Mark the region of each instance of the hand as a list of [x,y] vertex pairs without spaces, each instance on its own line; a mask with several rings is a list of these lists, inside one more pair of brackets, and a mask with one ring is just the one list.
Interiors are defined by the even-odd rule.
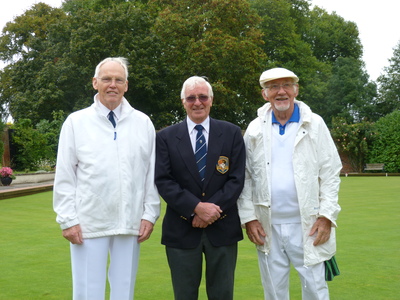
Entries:
[[194,211],[194,213],[200,217],[203,221],[210,225],[220,218],[220,213],[221,215],[222,211],[219,206],[212,203],[203,202],[199,202]]
[[246,232],[251,242],[252,242],[257,245],[263,245],[265,241],[266,234],[261,224],[258,220],[254,220],[245,224],[246,228]]
[[139,243],[146,241],[150,236],[153,230],[154,224],[149,221],[142,219],[141,222],[141,226],[140,226],[138,242]]
[[321,217],[317,219],[317,220],[314,224],[310,232],[309,236],[311,236],[317,233],[317,235],[313,243],[314,247],[315,246],[323,244],[329,240],[331,231],[331,224],[332,224],[330,220],[324,217]]
[[198,228],[206,228],[208,225],[208,223],[202,220],[199,216],[195,215],[194,216],[194,217],[192,221],[192,226]]
[[65,238],[73,244],[83,244],[82,231],[80,225],[78,225],[80,224],[76,225],[66,229],[64,229],[62,233],[64,238]]

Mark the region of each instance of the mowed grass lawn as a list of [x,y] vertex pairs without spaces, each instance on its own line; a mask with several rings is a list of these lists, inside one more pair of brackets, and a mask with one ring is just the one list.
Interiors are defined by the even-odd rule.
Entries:
[[[336,257],[342,274],[329,283],[331,299],[335,300],[382,299],[399,299],[400,277],[400,177],[343,177],[340,194],[340,203],[342,207],[338,222],[338,251]],[[55,221],[55,215],[52,209],[52,191],[44,193],[0,201],[0,300],[29,299],[71,299],[71,277],[68,242],[61,237],[61,232]],[[156,225],[151,239],[142,244],[139,271],[136,286],[136,299],[158,300],[163,299],[173,299],[172,289],[164,249],[160,242],[162,216]],[[246,237],[239,245],[239,250],[235,289],[235,300],[255,300],[263,298],[255,249]],[[291,299],[301,299],[300,285],[296,274],[292,269],[291,278]],[[199,299],[206,299],[204,284],[202,284]]]

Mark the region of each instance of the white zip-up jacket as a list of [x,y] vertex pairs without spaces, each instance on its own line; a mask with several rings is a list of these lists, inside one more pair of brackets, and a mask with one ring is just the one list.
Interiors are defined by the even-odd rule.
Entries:
[[101,114],[98,101],[95,96],[94,103],[88,108],[72,113],[63,124],[60,136],[56,169],[53,204],[61,230],[80,224],[84,238],[92,238],[116,235],[138,235],[142,219],[155,223],[160,213],[160,199],[154,182],[155,160],[155,131],[152,123],[148,116],[133,108],[124,97],[122,101],[121,115],[115,129],[107,117]]
[[[340,180],[339,176],[342,165],[337,150],[326,125],[321,117],[313,113],[305,103],[295,100],[300,110],[300,125],[296,136],[293,157],[294,176],[300,210],[303,235],[304,257],[304,264],[307,266],[316,264],[331,258],[336,253],[336,240],[335,233],[336,221],[340,208],[338,201],[338,195]],[[270,247],[271,227],[271,137],[272,124],[271,104],[267,103],[262,107],[258,109],[258,117],[249,124],[244,136],[246,148],[246,175],[244,188],[238,201],[239,213],[242,225],[253,220],[259,220],[267,235],[266,240],[263,246],[257,246],[259,250],[269,254]],[[328,218],[333,223],[330,239],[322,245],[314,246],[313,242],[316,236],[309,237],[310,231],[317,218],[322,216]]]

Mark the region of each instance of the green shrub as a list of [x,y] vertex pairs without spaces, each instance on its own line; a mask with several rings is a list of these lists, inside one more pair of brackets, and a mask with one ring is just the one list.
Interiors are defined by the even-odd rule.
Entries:
[[57,112],[53,112],[53,119],[51,122],[47,120],[41,120],[34,129],[31,119],[21,119],[17,121],[13,127],[12,142],[16,150],[12,160],[13,167],[18,170],[24,170],[35,171],[39,169],[46,170],[54,166],[56,159],[59,135],[60,133],[61,127],[65,119],[65,114],[61,111]]
[[375,134],[373,131],[373,123],[364,121],[360,123],[352,124],[347,123],[344,118],[333,118],[333,127],[331,130],[331,134],[340,153],[346,154],[353,169],[362,172],[364,165],[370,161],[367,161],[367,157],[375,138]]
[[370,162],[379,163],[385,163],[385,171],[391,173],[400,173],[400,111],[396,111],[391,113],[380,119],[375,123],[376,139],[373,144],[372,150],[369,155]]

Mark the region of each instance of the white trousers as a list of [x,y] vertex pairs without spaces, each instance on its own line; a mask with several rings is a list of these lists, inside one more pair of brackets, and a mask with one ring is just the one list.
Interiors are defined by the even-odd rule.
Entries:
[[271,249],[269,255],[258,250],[258,258],[261,276],[264,292],[265,300],[289,300],[289,286],[290,264],[292,264],[299,274],[302,286],[302,300],[329,300],[329,294],[328,287],[325,278],[325,270],[324,263],[320,263],[312,266],[304,267],[304,258],[301,223],[295,224],[286,224],[272,225]]
[[137,271],[140,249],[140,245],[137,241],[137,236],[120,235],[107,237],[89,239],[85,239],[82,245],[71,244],[71,255],[73,286],[73,300],[104,300],[105,296],[108,255],[110,255],[110,261],[108,269],[108,278],[110,286],[110,300],[132,300],[134,297],[134,289]]

